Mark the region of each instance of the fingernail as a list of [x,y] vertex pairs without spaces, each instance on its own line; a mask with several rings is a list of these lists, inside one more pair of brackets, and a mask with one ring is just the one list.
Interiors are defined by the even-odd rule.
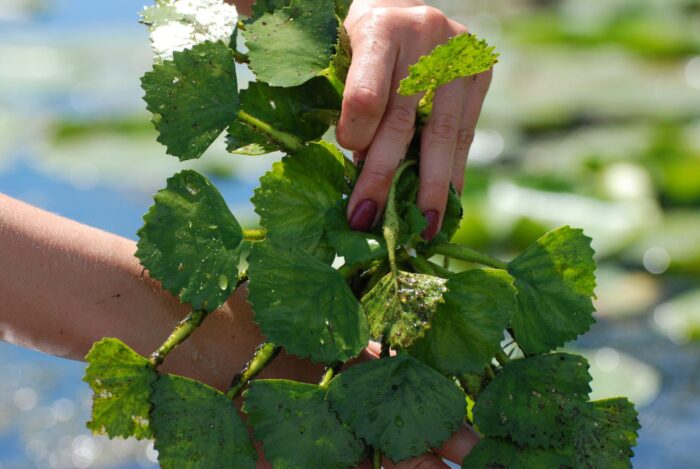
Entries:
[[430,210],[423,213],[428,225],[422,233],[422,237],[426,240],[429,241],[435,237],[438,233],[439,229],[439,223],[440,219],[439,212],[435,210]]
[[368,199],[364,199],[356,206],[351,215],[349,223],[350,228],[357,231],[368,231],[372,228],[377,212],[377,204],[374,200]]

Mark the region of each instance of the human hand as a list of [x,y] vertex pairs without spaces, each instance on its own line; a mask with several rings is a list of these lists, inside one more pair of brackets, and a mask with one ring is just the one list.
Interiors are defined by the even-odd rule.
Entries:
[[[393,175],[413,137],[419,96],[400,96],[397,92],[400,80],[407,76],[409,66],[451,37],[465,32],[466,28],[420,0],[355,0],[344,24],[350,36],[353,53],[352,64],[347,78],[342,111],[337,128],[338,143],[354,152],[356,161],[365,160],[365,165],[348,203],[347,216],[351,228],[366,232],[376,223],[385,206]],[[429,223],[422,236],[427,239],[434,237],[440,230],[451,183],[460,193],[463,187],[465,166],[481,108],[491,80],[491,71],[479,75],[454,81],[437,90],[434,101],[433,112],[423,132],[421,147],[420,184],[417,203]]]

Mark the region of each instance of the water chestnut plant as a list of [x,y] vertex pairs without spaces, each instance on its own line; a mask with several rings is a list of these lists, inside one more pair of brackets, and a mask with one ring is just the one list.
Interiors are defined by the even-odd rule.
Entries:
[[[565,226],[548,233],[508,263],[451,241],[463,214],[459,196],[452,189],[440,233],[429,242],[420,237],[427,223],[416,204],[421,126],[394,178],[382,222],[370,233],[351,231],[345,217],[347,201],[360,171],[334,144],[320,139],[338,118],[351,53],[342,23],[349,2],[337,0],[258,0],[249,19],[240,22],[233,8],[214,1],[160,0],[143,11],[143,21],[151,30],[157,61],[142,81],[147,106],[166,152],[183,160],[200,158],[224,131],[230,153],[258,156],[279,150],[286,155],[261,178],[252,200],[261,225],[243,229],[211,181],[192,170],[179,172],[158,192],[138,234],[138,257],[150,276],[192,309],[157,350],[145,358],[114,337],[96,342],[87,356],[86,380],[95,392],[90,430],[111,437],[153,438],[163,468],[254,468],[258,457],[252,438],[261,441],[265,457],[276,468],[349,468],[370,457],[377,468],[383,454],[395,462],[418,456],[443,443],[466,421],[484,437],[463,462],[463,468],[628,468],[639,425],[633,405],[623,398],[591,402],[589,366],[584,358],[558,349],[588,330],[594,321],[595,255],[583,231]],[[237,288],[246,288],[256,321],[266,338],[225,393],[193,380],[158,370],[171,351],[189,337]],[[423,123],[430,114],[434,90],[450,81],[489,70],[498,60],[494,48],[468,33],[443,44],[410,68],[398,91],[404,95],[424,94],[418,112]],[[282,350],[328,367],[316,384],[256,377]],[[382,342],[381,358],[347,366],[372,340]],[[239,92],[235,62],[246,63],[258,79]],[[466,262],[470,268],[456,274],[445,266],[451,258]],[[242,394],[245,422],[231,402]],[[246,52],[236,49],[244,41]]]

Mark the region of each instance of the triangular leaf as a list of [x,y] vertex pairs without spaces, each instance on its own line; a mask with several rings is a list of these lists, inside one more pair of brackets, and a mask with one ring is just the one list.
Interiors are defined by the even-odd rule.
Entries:
[[506,328],[515,309],[515,291],[512,278],[506,273],[500,270],[488,269],[474,269],[456,275],[450,278],[447,284],[447,292],[444,296],[444,304],[440,305],[431,325],[424,338],[418,340],[408,352],[425,363],[442,372],[460,376],[466,373],[480,373],[498,351]]
[[179,376],[165,375],[158,378],[154,385],[154,393],[151,399],[153,407],[151,415],[153,432],[155,436],[155,448],[159,454],[159,463],[165,469],[177,468],[206,469],[216,468],[251,469],[256,467],[257,454],[244,425],[230,400],[222,393],[202,383]]
[[430,322],[443,300],[443,294],[446,290],[445,285],[447,281],[442,278],[428,275],[399,271],[396,278],[390,273],[383,277],[362,299],[362,303],[367,315],[371,337],[376,340],[380,340],[383,336],[392,346],[404,348],[409,346],[416,340],[424,335],[426,330],[430,327]]
[[[323,136],[331,124],[330,120],[323,120],[317,111],[339,110],[341,99],[325,78],[317,78],[297,87],[289,88],[272,87],[260,82],[251,82],[247,89],[240,91],[240,109],[264,122],[277,131],[293,134],[304,142],[315,140]],[[229,151],[242,154],[251,145],[257,145],[261,154],[282,149],[282,146],[243,123],[236,121],[228,129],[227,142]]]
[[249,414],[248,423],[254,428],[256,437],[263,441],[266,459],[275,467],[307,469],[308,468],[333,468],[344,469],[359,463],[364,454],[364,446],[338,419],[335,413],[330,411],[328,402],[324,400],[325,390],[316,385],[284,380],[255,380],[245,394],[244,411]]
[[166,289],[196,309],[214,310],[226,301],[236,286],[242,234],[241,227],[230,212],[222,196],[206,178],[192,170],[185,170],[168,179],[167,187],[154,195],[155,203],[144,217],[145,224],[138,232],[139,238],[137,256],[153,278],[159,280]]
[[287,247],[290,243],[281,246],[269,241],[255,244],[250,255],[248,275],[250,279],[248,299],[255,313],[255,319],[269,340],[284,347],[288,352],[301,357],[309,357],[316,362],[333,363],[355,357],[367,345],[369,338],[367,322],[361,307],[343,277],[334,269],[299,249]]
[[347,188],[347,184],[344,178],[344,157],[337,148],[330,144],[322,142],[312,144],[274,164],[271,170],[263,176],[252,200],[256,211],[260,216],[262,226],[266,228],[268,237],[303,249],[328,263],[332,262],[335,254],[322,237],[327,211],[338,204]]
[[596,267],[593,258],[594,252],[590,245],[591,240],[580,230],[565,226],[546,234],[510,263],[508,267],[509,273],[514,277],[517,290],[518,308],[513,318],[512,325],[517,342],[524,351],[529,354],[542,353],[556,348],[586,332],[595,321],[592,315],[594,308],[592,301],[596,282],[594,273]]
[[485,436],[496,436],[509,437],[521,446],[554,447],[560,448],[567,444],[575,426],[577,417],[583,409],[588,398],[590,377],[586,360],[580,356],[562,353],[530,357],[509,362],[481,394],[476,403],[474,410],[475,423]]
[[293,0],[289,6],[264,14],[247,27],[243,34],[247,40],[246,45],[249,50],[250,67],[258,79],[273,86],[289,87],[299,85],[321,74],[329,65],[334,54],[338,33],[338,23],[335,13],[333,0]]
[[147,359],[139,355],[119,340],[112,338],[106,338],[94,344],[86,357],[88,363],[84,379],[90,386],[94,394],[91,420],[86,424],[94,433],[105,434],[111,438],[116,437],[126,438],[132,436],[138,439],[151,438],[152,434],[149,422],[150,403],[149,398],[152,392],[151,384],[156,380],[156,371]]
[[153,122],[159,133],[158,141],[166,146],[168,154],[176,156],[181,160],[199,158],[229,124],[235,120],[239,105],[239,100],[233,52],[224,42],[204,42],[184,51],[174,53],[173,59],[154,66],[152,71],[146,72],[141,81],[148,110],[153,113]]
[[424,92],[430,92],[456,79],[481,73],[492,68],[497,61],[498,54],[494,53],[495,48],[488,45],[485,40],[480,40],[473,34],[465,33],[454,37],[447,43],[437,47],[428,55],[421,58],[418,63],[409,68],[409,76],[401,81],[399,91],[401,95],[412,95]]
[[331,381],[327,396],[332,408],[354,432],[396,462],[422,454],[430,448],[441,445],[462,424],[466,411],[466,396],[453,382],[409,356],[397,356],[363,363],[350,368]]

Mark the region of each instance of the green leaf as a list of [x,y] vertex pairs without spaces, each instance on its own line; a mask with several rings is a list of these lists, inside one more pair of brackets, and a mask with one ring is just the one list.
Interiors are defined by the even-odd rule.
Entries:
[[105,338],[94,344],[86,357],[88,363],[84,379],[90,386],[94,394],[93,398],[92,417],[86,426],[95,433],[106,434],[111,438],[135,436],[137,439],[152,438],[149,420],[150,405],[149,398],[152,392],[151,384],[156,380],[156,372],[148,360],[135,352],[119,340],[112,338]]
[[136,255],[152,277],[160,281],[165,289],[178,296],[182,302],[190,303],[194,309],[203,309],[212,311],[224,303],[236,286],[242,231],[240,226],[229,210],[222,196],[206,178],[192,170],[185,170],[168,179],[166,188],[158,192],[154,197],[155,203],[144,217],[145,225],[138,231],[139,239]]
[[592,301],[595,287],[595,263],[593,259],[594,252],[590,245],[590,238],[586,237],[581,230],[565,226],[546,234],[510,263],[508,267],[509,273],[514,277],[517,290],[518,308],[513,318],[512,325],[518,345],[528,354],[541,353],[554,349],[586,332],[595,321],[592,315],[594,308]]
[[[552,449],[521,447],[506,439],[496,438],[484,438],[473,448],[463,461],[462,468],[467,469],[483,468],[488,469],[533,469],[572,468],[572,456],[570,448],[562,449]],[[602,468],[608,466],[598,466]]]
[[634,408],[626,399],[619,398],[602,401],[588,402],[576,420],[577,424],[569,437],[571,441],[561,448],[542,448],[520,447],[508,439],[498,438],[485,438],[468,454],[463,463],[463,469],[479,468],[510,469],[555,468],[626,469],[632,467],[630,459],[633,455],[631,448],[635,445],[639,426]]
[[475,422],[481,432],[487,436],[508,436],[521,446],[554,447],[561,448],[568,442],[575,426],[577,418],[588,399],[590,377],[587,363],[583,357],[564,353],[530,357],[509,362],[481,394],[474,409]]
[[447,440],[463,421],[466,411],[466,395],[451,381],[410,356],[399,356],[367,362],[351,367],[331,381],[327,396],[332,408],[355,433],[369,444],[380,449],[386,455],[396,462],[422,454],[430,448],[437,447]]
[[153,70],[146,73],[141,81],[148,110],[153,113],[153,122],[159,133],[158,141],[166,146],[168,154],[176,156],[181,160],[199,158],[229,124],[235,120],[239,105],[239,100],[233,53],[223,42],[204,42],[184,51],[174,53],[173,59],[154,65]]
[[624,398],[615,398],[588,403],[588,408],[578,419],[578,423],[574,436],[574,458],[576,467],[623,469],[632,468],[630,459],[634,454],[632,449],[636,444],[637,432],[640,427],[633,404]]
[[158,0],[155,5],[145,7],[141,14],[141,22],[149,27],[151,43],[157,60],[161,59],[172,60],[173,52],[191,48],[197,44],[207,41],[215,42],[220,41],[228,43],[233,36],[238,18],[237,10],[234,6],[218,0],[199,0],[195,2],[189,2],[177,0]]
[[325,390],[316,385],[284,380],[255,380],[245,394],[244,412],[249,414],[248,423],[254,428],[256,437],[263,441],[266,459],[275,467],[307,469],[308,468],[333,468],[344,469],[358,464],[364,455],[364,446],[338,419],[335,413],[331,412],[328,402],[324,400]]
[[325,236],[328,242],[334,249],[337,255],[343,257],[346,265],[351,266],[361,263],[365,263],[375,259],[385,258],[387,255],[386,245],[383,238],[373,233],[368,233],[352,230],[348,224],[346,214],[346,201],[342,201],[327,212],[325,224]]
[[202,383],[183,377],[172,375],[162,375],[153,385],[154,393],[151,399],[153,407],[151,415],[153,432],[155,436],[155,448],[159,454],[159,463],[164,469],[177,468],[199,468],[203,469],[218,468],[252,469],[256,467],[257,454],[244,425],[230,400],[222,393]]
[[252,12],[251,19],[247,22],[251,23],[253,22],[263,15],[267,13],[272,13],[276,10],[288,6],[291,0],[257,0],[251,5]]
[[243,34],[247,41],[246,45],[249,50],[250,67],[259,80],[274,86],[289,87],[299,85],[319,75],[328,68],[334,54],[338,33],[338,23],[335,13],[333,0],[293,0],[289,6],[264,14],[247,27]]
[[286,157],[280,162],[274,164],[271,170],[262,177],[252,200],[256,211],[260,216],[262,226],[267,229],[268,238],[301,248],[328,263],[332,262],[335,254],[323,238],[323,228],[328,210],[335,207],[347,190],[347,184],[344,178],[344,158],[338,149],[329,143],[321,142],[309,145],[295,154]]
[[[326,111],[332,110],[339,111],[341,103],[340,97],[325,78],[317,78],[297,87],[289,88],[272,87],[262,82],[252,82],[247,89],[240,91],[240,109],[268,124],[276,130],[292,134],[306,142],[318,139],[326,132],[331,123],[319,110]],[[228,148],[232,153],[262,154],[280,150],[281,146],[242,122],[237,121],[229,126],[227,140]]]
[[421,58],[418,63],[410,67],[408,77],[401,81],[399,91],[403,95],[413,95],[423,92],[433,92],[438,88],[456,79],[481,73],[492,68],[497,62],[498,54],[494,53],[495,48],[490,46],[484,40],[480,40],[474,35],[466,33],[454,37],[447,43],[437,47],[428,55]]
[[284,347],[288,352],[303,358],[310,357],[312,361],[330,364],[357,356],[368,343],[369,337],[367,321],[360,305],[344,279],[336,270],[286,242],[284,246],[268,241],[255,244],[250,255],[248,274],[250,278],[248,300],[253,307],[256,321],[269,341]]
[[430,324],[435,312],[443,301],[443,294],[446,290],[445,285],[447,281],[443,278],[427,275],[399,271],[396,278],[390,273],[383,277],[362,299],[362,304],[366,312],[370,328],[371,339],[380,340],[384,337],[394,347],[405,348],[424,335]]
[[506,329],[515,308],[515,291],[512,278],[504,271],[492,269],[474,269],[454,275],[447,283],[447,292],[444,296],[444,304],[439,305],[437,312],[426,335],[415,343],[409,351],[414,356],[432,367],[445,373],[461,376],[466,373],[480,373],[498,351]]

